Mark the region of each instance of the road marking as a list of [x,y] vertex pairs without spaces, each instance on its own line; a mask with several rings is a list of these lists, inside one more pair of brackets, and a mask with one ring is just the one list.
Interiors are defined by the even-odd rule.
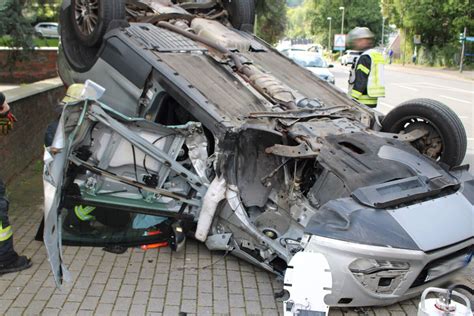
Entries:
[[379,104],[387,107],[391,109],[392,109],[395,107],[387,103],[381,101],[378,103],[381,103]]
[[399,85],[399,87],[407,89],[414,91],[419,91],[419,89],[414,88],[403,85]]
[[448,99],[459,102],[468,104],[472,104],[472,102],[467,101],[451,97],[443,95],[440,95],[440,97],[447,99]]
[[432,87],[452,91],[464,93],[474,94],[474,91],[466,90],[458,88],[451,87],[435,84],[427,82],[420,82],[416,83],[412,83],[415,85],[420,85],[431,86],[430,88]]

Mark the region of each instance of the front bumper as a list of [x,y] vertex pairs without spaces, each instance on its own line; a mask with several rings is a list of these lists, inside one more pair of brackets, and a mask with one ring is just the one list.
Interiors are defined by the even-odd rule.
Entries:
[[[456,244],[439,250],[427,253],[421,251],[364,245],[311,235],[307,235],[303,242],[305,246],[305,252],[316,252],[324,254],[328,261],[333,279],[332,292],[325,297],[325,304],[332,306],[364,306],[389,305],[418,295],[428,286],[438,286],[452,278],[455,271],[444,275],[418,286],[420,277],[427,265],[436,261],[467,249],[471,251],[474,244],[474,238]],[[387,283],[382,287],[363,285],[348,267],[357,259],[372,259],[396,262],[405,262],[409,264],[409,268],[402,276],[387,287]]]

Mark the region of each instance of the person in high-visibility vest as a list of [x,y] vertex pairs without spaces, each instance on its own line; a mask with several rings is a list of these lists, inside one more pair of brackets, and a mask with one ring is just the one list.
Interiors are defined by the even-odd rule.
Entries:
[[385,97],[384,70],[385,58],[381,52],[373,48],[374,44],[374,34],[366,27],[356,27],[348,33],[348,42],[354,49],[363,52],[352,67],[349,82],[349,88],[348,92],[349,96],[361,103],[373,108],[377,107],[378,98]]
[[[32,264],[30,259],[25,256],[19,256],[13,246],[13,231],[9,221],[8,213],[9,203],[5,196],[5,185],[0,178],[0,275],[13,272],[17,272],[29,268]],[[4,94],[0,92],[0,130],[5,136],[13,128],[13,124],[16,120],[11,111]]]

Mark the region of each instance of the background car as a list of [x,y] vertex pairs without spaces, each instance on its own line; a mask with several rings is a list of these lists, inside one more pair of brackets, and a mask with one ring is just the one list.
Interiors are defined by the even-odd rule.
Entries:
[[351,50],[347,50],[341,58],[341,65],[343,65],[347,66],[349,64],[354,64],[359,56],[361,55],[361,52],[359,51]]
[[35,35],[41,38],[59,38],[58,25],[58,23],[52,23],[47,22],[49,23],[39,23],[34,27],[35,31]]
[[333,84],[335,83],[335,79],[334,75],[330,72],[328,68],[332,68],[333,66],[332,64],[328,64],[326,60],[319,55],[318,53],[306,51],[291,51],[288,56],[290,58],[298,64],[308,69],[314,74],[323,80],[324,80]]

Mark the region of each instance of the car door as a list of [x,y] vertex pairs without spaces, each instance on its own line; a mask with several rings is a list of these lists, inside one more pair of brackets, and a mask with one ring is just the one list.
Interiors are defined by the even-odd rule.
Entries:
[[[179,220],[193,222],[194,218],[188,211],[201,206],[201,200],[193,196],[204,196],[208,181],[203,173],[190,167],[202,165],[202,161],[192,158],[207,155],[200,123],[191,122],[183,126],[167,127],[138,118],[126,117],[98,102],[87,101],[68,105],[64,109],[52,146],[46,148],[44,175],[45,205],[45,222],[44,239],[56,283],[60,285],[69,275],[63,261],[61,248],[63,241],[73,245],[102,246],[116,245],[133,246],[166,241],[172,233],[170,227]],[[185,153],[190,164],[186,167],[178,161],[185,143],[189,153]],[[75,224],[80,230],[70,230]],[[70,222],[72,216],[75,223]]]

